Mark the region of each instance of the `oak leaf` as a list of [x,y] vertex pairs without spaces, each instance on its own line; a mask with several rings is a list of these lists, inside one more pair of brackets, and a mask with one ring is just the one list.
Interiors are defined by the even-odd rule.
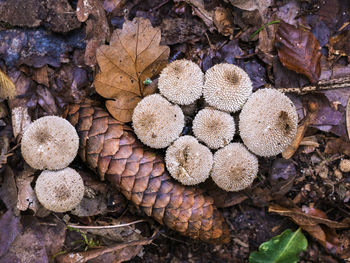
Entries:
[[160,46],[161,32],[159,28],[153,28],[149,20],[142,18],[135,18],[134,20],[125,22],[122,29],[116,29],[113,33],[109,45],[100,46],[97,51],[97,60],[100,67],[101,71],[95,78],[94,83],[97,93],[106,98],[111,99],[106,101],[106,106],[111,115],[118,120],[123,122],[127,122],[131,121],[133,110],[141,99],[145,96],[154,92],[150,87],[143,83],[147,78],[151,78],[157,75],[167,64],[170,51],[169,46]]
[[321,68],[320,62],[321,54],[321,48],[319,42],[311,32],[297,28],[294,26],[281,21],[278,29],[276,33],[275,42],[277,47],[278,53],[279,58],[283,65],[289,69],[301,74],[307,76],[309,80],[313,83],[317,82],[320,76]]

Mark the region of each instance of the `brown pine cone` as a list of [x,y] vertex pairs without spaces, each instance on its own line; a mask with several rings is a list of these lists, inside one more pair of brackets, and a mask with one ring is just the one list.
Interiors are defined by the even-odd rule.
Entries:
[[113,119],[104,109],[85,104],[83,105],[70,105],[66,112],[67,119],[76,127],[80,138],[80,147],[79,152],[82,159],[92,169],[99,174],[102,180],[106,179],[113,184],[130,200],[147,214],[159,222],[177,231],[186,236],[212,243],[229,243],[229,232],[228,227],[221,214],[213,204],[213,199],[203,194],[203,190],[193,187],[186,187],[178,183],[169,176],[162,158],[144,145],[138,140],[130,127]]

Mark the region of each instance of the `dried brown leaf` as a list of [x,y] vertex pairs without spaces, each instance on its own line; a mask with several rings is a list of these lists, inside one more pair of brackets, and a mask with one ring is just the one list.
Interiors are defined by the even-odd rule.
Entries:
[[320,76],[321,70],[320,60],[321,56],[321,49],[318,41],[312,33],[308,31],[295,27],[282,21],[281,22],[277,31],[275,41],[278,51],[278,55],[280,60],[284,66],[298,73],[300,73],[308,77],[309,80],[313,83],[317,82]]
[[94,66],[96,63],[96,51],[98,47],[104,43],[109,40],[110,31],[105,11],[104,10],[102,1],[98,0],[78,0],[76,12],[78,20],[81,22],[86,22],[85,34],[86,34],[88,42],[85,51],[84,59],[86,65],[90,66]]
[[330,53],[329,57],[331,58],[334,56],[345,56],[349,58],[350,56],[350,45],[349,40],[350,34],[350,30],[346,30],[340,33],[340,34],[330,38],[329,41],[328,48],[329,46],[329,53]]
[[222,35],[227,36],[233,35],[234,27],[233,18],[231,12],[230,14],[230,10],[222,7],[217,7],[215,8],[214,19],[214,23],[218,30]]
[[346,221],[342,222],[339,222],[327,219],[325,216],[318,211],[318,213],[312,212],[314,211],[305,213],[301,209],[297,208],[287,208],[277,205],[273,204],[269,206],[269,212],[274,212],[279,214],[283,216],[287,216],[291,218],[294,222],[302,227],[305,226],[312,226],[318,224],[323,224],[331,228],[346,228],[350,226],[350,222]]
[[13,98],[17,96],[17,93],[15,85],[12,81],[5,73],[0,70],[0,98],[4,99]]
[[158,74],[167,65],[170,50],[168,46],[160,46],[161,32],[159,28],[153,28],[149,20],[142,18],[135,18],[134,20],[125,22],[122,29],[117,29],[114,31],[109,45],[104,45],[97,49],[97,58],[101,71],[96,77],[94,83],[97,92],[103,97],[116,100],[105,102],[110,113],[118,120],[125,122],[131,121],[131,114],[137,103],[141,98],[145,96],[145,86],[142,82],[148,78],[151,78]]
[[333,221],[328,219],[326,214],[322,211],[318,209],[311,207],[303,207],[303,211],[299,208],[293,208],[289,209],[281,206],[273,204],[269,206],[269,212],[274,212],[279,214],[283,216],[289,216],[292,220],[306,231],[326,248],[330,252],[341,254],[342,252],[342,245],[340,240],[334,229],[341,228],[346,228],[350,226],[349,220],[345,220],[342,222]]

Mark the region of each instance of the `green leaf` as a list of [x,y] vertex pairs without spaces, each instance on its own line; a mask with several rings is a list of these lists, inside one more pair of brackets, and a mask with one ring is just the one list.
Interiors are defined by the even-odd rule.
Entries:
[[299,259],[298,255],[301,251],[305,251],[307,247],[307,240],[301,231],[301,227],[297,231],[293,232],[289,229],[285,230],[282,234],[274,237],[270,240],[261,244],[258,252],[253,252],[250,254],[249,261],[251,263],[297,263]]

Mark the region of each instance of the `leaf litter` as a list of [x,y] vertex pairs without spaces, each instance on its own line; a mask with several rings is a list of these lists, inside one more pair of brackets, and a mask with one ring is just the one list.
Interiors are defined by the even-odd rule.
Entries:
[[[50,16],[40,16],[40,8],[35,1],[28,1],[35,11],[26,13],[22,20],[18,19],[19,10],[2,9],[0,51],[0,68],[14,84],[17,97],[9,100],[0,99],[0,224],[5,224],[9,239],[0,239],[1,251],[7,260],[26,260],[16,254],[36,247],[37,262],[43,262],[53,257],[82,254],[91,262],[140,261],[184,262],[191,261],[236,262],[238,258],[247,261],[250,253],[263,243],[287,229],[303,228],[309,243],[307,250],[300,255],[300,262],[313,262],[316,254],[319,262],[341,262],[350,257],[349,228],[345,219],[350,217],[350,174],[339,169],[339,161],[350,157],[350,144],[346,126],[349,94],[346,78],[349,73],[347,36],[349,16],[349,3],[340,0],[318,1],[246,1],[250,6],[239,5],[239,1],[107,1],[62,1],[56,6],[49,4],[42,11]],[[195,243],[165,229],[159,231],[156,239],[149,240],[157,224],[152,221],[143,222],[117,231],[107,230],[103,227],[138,221],[145,216],[127,203],[116,190],[98,180],[88,171],[83,177],[88,190],[81,207],[75,213],[53,214],[40,208],[32,207],[34,183],[38,174],[26,172],[18,146],[22,131],[29,121],[45,115],[59,114],[65,104],[92,99],[101,105],[106,101],[94,92],[102,90],[109,109],[126,121],[130,120],[132,109],[141,97],[155,92],[158,72],[168,63],[169,53],[172,60],[179,58],[191,59],[200,65],[203,71],[220,62],[232,63],[243,67],[252,79],[255,89],[269,85],[288,92],[294,89],[296,94],[288,94],[297,105],[302,132],[287,161],[280,156],[274,159],[260,158],[259,177],[250,189],[235,193],[229,193],[203,186],[223,212],[231,228],[231,243],[227,246],[213,246]],[[106,65],[118,64],[119,56],[129,61],[136,56],[135,49],[127,55],[118,44],[117,33],[134,43],[135,24],[143,25],[148,35],[137,40],[150,44],[148,53],[165,51],[160,62],[152,56],[145,56],[149,69],[158,64],[154,72],[138,76],[135,64],[121,63],[129,66],[126,72],[137,80],[133,86],[119,70],[117,74],[105,70]],[[68,231],[66,225],[93,226],[101,229],[85,232],[90,245],[85,253],[86,244],[81,233]],[[310,119],[308,105],[311,100],[319,104],[318,112]],[[107,50],[108,56],[101,58],[104,65],[96,64],[96,50]],[[78,158],[72,165],[80,172],[86,169]],[[107,83],[92,85],[96,75]],[[335,81],[338,89],[330,88],[329,81]],[[143,81],[149,78],[152,85],[146,86]],[[277,213],[267,211],[268,207],[278,209]],[[157,42],[148,42],[153,33]],[[275,37],[280,35],[283,39],[280,44]],[[132,24],[128,32],[122,27]],[[114,81],[121,77],[125,78],[125,82]],[[177,33],[177,27],[186,29]],[[299,43],[300,52],[293,53],[297,48]],[[64,16],[68,19],[54,20]],[[99,242],[100,247],[91,248]],[[250,37],[261,28],[256,36]],[[26,23],[24,27],[18,23]],[[270,22],[283,21],[275,24]]]

